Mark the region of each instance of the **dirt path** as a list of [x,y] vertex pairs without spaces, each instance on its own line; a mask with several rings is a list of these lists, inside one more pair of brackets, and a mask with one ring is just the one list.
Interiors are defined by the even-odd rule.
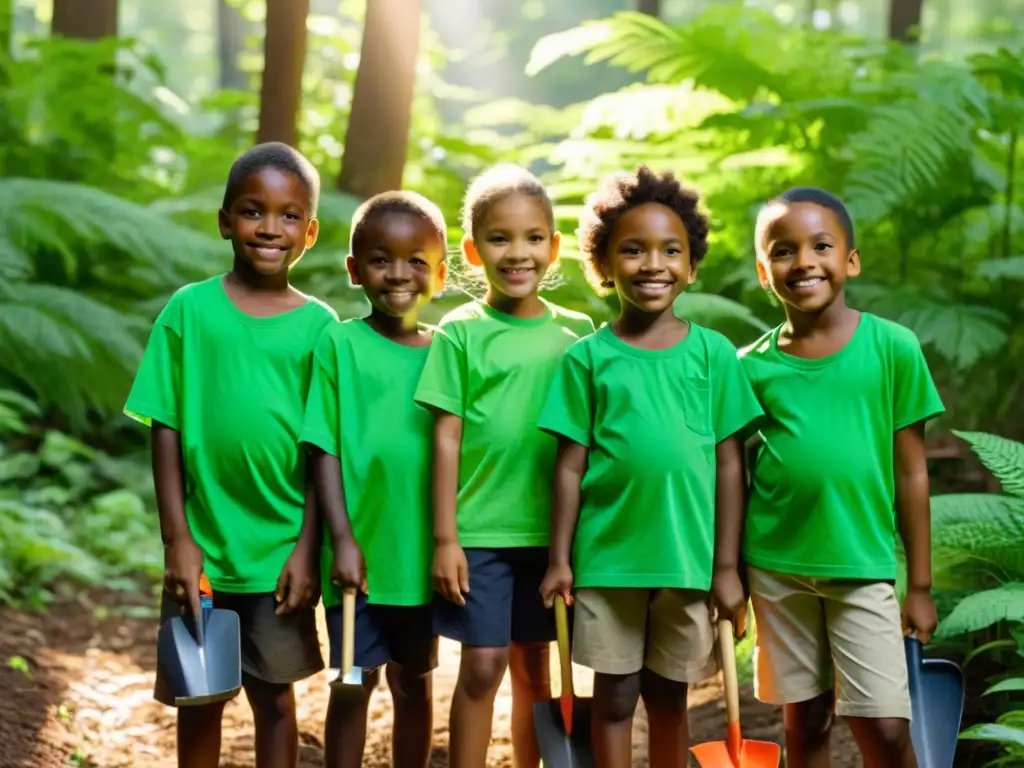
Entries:
[[[154,600],[122,593],[95,593],[56,603],[47,614],[26,614],[0,609],[0,768],[65,768],[70,765],[97,768],[174,768],[174,712],[151,700],[155,652],[156,618],[146,615]],[[322,722],[327,700],[326,674],[297,685],[301,742],[301,768],[322,768]],[[222,768],[247,768],[252,765],[251,717],[241,697],[230,704],[225,715]],[[431,765],[446,766],[447,716],[458,663],[458,648],[444,642],[440,667],[436,674],[435,754]],[[695,742],[721,738],[723,717],[719,683],[715,681],[691,691],[690,708],[692,736]],[[390,705],[388,691],[383,687],[375,692],[371,706],[371,722],[364,767],[387,768],[390,764]],[[509,738],[510,696],[507,677],[497,700],[490,766],[512,766]],[[770,708],[754,703],[748,686],[744,691],[744,731],[750,738],[781,739],[779,716]],[[853,768],[861,765],[845,727],[834,738],[833,768]],[[645,766],[646,721],[641,710],[635,728],[635,766]],[[588,695],[591,677],[586,669],[573,668],[579,694]]]

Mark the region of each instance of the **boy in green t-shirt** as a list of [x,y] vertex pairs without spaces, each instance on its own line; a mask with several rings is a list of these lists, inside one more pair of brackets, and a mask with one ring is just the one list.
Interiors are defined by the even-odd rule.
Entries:
[[[230,170],[219,218],[221,237],[231,241],[235,258],[231,272],[178,289],[157,318],[124,411],[151,426],[154,480],[165,554],[165,573],[161,623],[181,612],[199,613],[199,581],[204,570],[214,591],[214,606],[236,611],[241,619],[243,684],[255,716],[257,765],[293,768],[297,763],[298,741],[293,683],[323,669],[313,611],[319,592],[317,573],[320,538],[314,495],[298,440],[312,365],[312,351],[324,328],[338,320],[333,310],[289,285],[289,270],[316,241],[319,176],[304,156],[284,144],[271,143],[255,146],[236,160]],[[219,765],[222,703],[178,709],[178,764],[184,768],[204,768]],[[158,668],[155,695],[163,704],[175,704],[165,678]]]
[[594,330],[589,317],[557,307],[538,296],[541,280],[557,256],[559,240],[549,196],[540,182],[525,169],[504,164],[485,172],[471,183],[465,201],[463,249],[470,263],[482,268],[488,286],[484,300],[467,303],[447,314],[432,345],[414,398],[434,414],[433,535],[436,544],[432,569],[437,596],[434,603],[434,630],[462,644],[461,663],[450,715],[450,763],[457,768],[483,768],[486,762],[495,695],[508,666],[512,687],[512,744],[516,766],[535,768],[541,761],[533,724],[532,704],[550,698],[548,650],[555,635],[553,613],[543,607],[538,590],[544,572],[549,531],[550,480],[556,441],[535,427],[546,391],[565,350],[578,338]]
[[[756,691],[759,699],[785,707],[787,764],[795,768],[828,765],[830,727],[834,711],[847,718],[867,768],[916,766],[908,725],[910,714],[903,632],[912,632],[926,643],[938,622],[931,597],[929,489],[924,442],[924,423],[944,411],[916,336],[903,326],[846,306],[844,285],[862,269],[850,217],[842,202],[822,189],[794,188],[764,206],[758,218],[755,241],[759,280],[783,303],[787,321],[739,354],[767,416],[756,452],[743,546],[757,626]],[[901,610],[895,595],[897,528],[907,552],[908,592]]]
[[437,666],[437,639],[432,627],[430,566],[432,551],[430,499],[430,455],[433,422],[428,413],[414,404],[413,395],[430,348],[432,331],[417,322],[420,309],[443,287],[446,275],[447,230],[442,213],[433,203],[412,192],[387,192],[368,199],[354,214],[347,267],[353,284],[362,287],[372,307],[368,316],[329,326],[316,348],[314,368],[301,441],[310,446],[316,488],[331,546],[324,548],[322,573],[332,669],[340,667],[342,626],[341,589],[358,590],[354,632],[354,665],[361,667],[367,696],[331,695],[325,730],[325,764],[334,767],[362,765],[369,695],[378,683],[383,664],[394,701],[393,762],[397,768],[425,768],[429,762],[432,736],[431,672]]
[[650,765],[654,768],[683,765],[687,754],[687,688],[716,672],[715,636],[709,604],[716,606],[719,618],[734,618],[740,633],[745,599],[737,567],[745,496],[742,444],[763,414],[736,358],[736,348],[720,334],[675,317],[673,302],[693,281],[707,250],[708,219],[700,210],[700,198],[669,174],[659,176],[643,165],[635,173],[615,175],[589,200],[580,224],[580,242],[601,290],[615,289],[621,308],[618,319],[570,347],[552,386],[540,420],[540,428],[559,437],[553,499],[550,564],[540,592],[548,606],[558,593],[570,604],[575,586],[574,660],[595,670],[592,717],[593,739],[598,765],[626,768],[631,765],[632,722],[639,697],[643,697],[649,720]]

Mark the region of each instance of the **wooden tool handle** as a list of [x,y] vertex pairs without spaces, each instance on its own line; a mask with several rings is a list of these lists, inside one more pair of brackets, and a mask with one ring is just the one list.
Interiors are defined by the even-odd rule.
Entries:
[[718,621],[718,640],[723,673],[727,723],[732,726],[738,725],[740,720],[738,679],[736,667],[733,623],[726,619]]
[[341,659],[341,671],[342,677],[351,670],[354,664],[354,636],[356,592],[354,588],[347,588],[343,591],[342,618]]
[[564,599],[561,595],[557,595],[554,602],[555,620],[561,682],[561,693],[562,697],[574,695],[571,659],[571,653],[568,629],[567,609]]

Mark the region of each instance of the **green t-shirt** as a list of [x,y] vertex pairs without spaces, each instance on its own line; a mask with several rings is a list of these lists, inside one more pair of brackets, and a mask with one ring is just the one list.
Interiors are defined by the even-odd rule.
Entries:
[[440,323],[441,332],[435,335],[415,397],[418,404],[459,416],[463,419],[458,498],[457,525],[461,545],[465,547],[507,548],[548,545],[550,529],[550,493],[557,441],[535,428],[544,399],[565,350],[579,338],[594,331],[591,318],[545,302],[548,312],[537,318],[522,319],[498,311],[481,301],[472,301],[450,312]]
[[[381,336],[361,318],[329,326],[316,348],[314,370],[301,440],[340,458],[346,506],[354,535],[362,550],[367,568],[369,603],[393,605],[423,605],[430,601],[432,590],[429,573],[433,548],[430,502],[430,476],[433,421],[429,413],[415,405],[412,398],[430,347],[407,347]],[[323,552],[323,599],[326,607],[341,604],[341,592],[329,582],[333,553],[329,542]]]
[[225,292],[222,275],[178,289],[158,316],[124,410],[142,423],[158,422],[181,432],[187,518],[194,538],[204,554],[205,570],[213,589],[237,593],[271,593],[300,533],[305,500],[305,458],[298,441],[312,365],[312,352],[324,327],[338,319],[333,310],[316,300],[274,317],[256,318],[239,310]]
[[739,354],[767,416],[752,473],[752,487],[745,532],[744,553],[747,562],[759,568],[810,577],[891,580],[896,578],[895,535],[894,432],[944,412],[917,337],[905,327],[864,312],[857,329],[844,349],[821,359],[804,359],[782,352],[776,345],[781,325]]
[[588,465],[581,486],[581,507],[574,542],[574,580],[577,587],[621,587],[710,589],[713,566],[716,506],[716,445],[730,436],[752,434],[764,414],[736,358],[736,349],[724,336],[691,323],[687,338],[667,350],[644,350],[621,340],[608,325],[571,347],[564,359],[543,410],[539,427],[589,447]]

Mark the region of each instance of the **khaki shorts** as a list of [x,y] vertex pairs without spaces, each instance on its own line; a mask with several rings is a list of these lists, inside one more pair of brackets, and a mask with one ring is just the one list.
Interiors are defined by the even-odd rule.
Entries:
[[714,675],[719,669],[715,653],[716,635],[708,610],[708,593],[681,589],[615,588],[583,588],[576,592],[573,646],[574,661],[601,674],[618,675],[633,674],[645,668],[668,680],[689,683],[698,682]]
[[907,671],[899,604],[891,583],[799,577],[749,567],[751,600],[756,622],[755,675],[755,696],[765,702],[778,705],[800,703],[835,689],[835,711],[839,716],[910,719]]

